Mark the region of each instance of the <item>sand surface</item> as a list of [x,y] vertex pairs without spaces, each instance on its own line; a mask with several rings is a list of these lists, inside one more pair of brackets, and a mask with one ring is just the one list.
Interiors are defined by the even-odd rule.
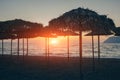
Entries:
[[68,62],[68,59],[64,57],[50,57],[49,60],[45,57],[41,57],[35,56],[24,57],[24,61],[22,56],[19,57],[15,56],[0,56],[0,80],[120,80],[120,59],[102,58],[99,64],[97,59],[95,59],[95,66],[93,66],[92,59],[93,58],[83,58],[82,66],[82,70],[80,70],[80,65],[79,58],[77,57],[72,57]]

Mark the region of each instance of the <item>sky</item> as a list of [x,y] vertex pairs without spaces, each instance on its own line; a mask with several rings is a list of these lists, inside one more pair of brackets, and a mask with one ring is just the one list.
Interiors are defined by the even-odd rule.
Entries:
[[79,7],[92,9],[93,10],[97,12],[98,12],[98,14],[104,15],[108,15],[108,17],[113,19],[116,25],[116,26],[120,26],[120,8],[119,10],[120,6],[120,0],[0,0],[0,21],[10,20],[14,19],[18,18],[16,19],[21,19],[34,22],[42,23],[44,25],[48,25],[48,22],[52,19],[57,17],[70,10],[75,9]]

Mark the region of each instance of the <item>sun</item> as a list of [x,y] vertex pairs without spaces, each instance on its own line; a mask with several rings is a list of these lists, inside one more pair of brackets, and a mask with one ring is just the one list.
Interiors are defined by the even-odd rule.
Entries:
[[58,40],[55,38],[50,40],[50,44],[56,45],[57,43],[58,45]]

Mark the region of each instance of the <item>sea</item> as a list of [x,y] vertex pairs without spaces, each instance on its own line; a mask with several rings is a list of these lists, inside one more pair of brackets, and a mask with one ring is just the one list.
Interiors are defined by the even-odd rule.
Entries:
[[[49,54],[50,56],[54,56],[67,57],[68,53],[67,55],[67,37],[61,37],[57,38],[50,38],[49,41]],[[31,56],[45,56],[46,54],[45,42],[46,38],[40,37],[36,38],[30,38],[28,41],[29,45],[28,43],[28,55]],[[101,42],[100,45],[100,54],[102,58],[120,58],[120,43],[107,43]],[[69,44],[69,52],[71,57],[78,57],[79,55],[79,42],[78,38],[72,37],[70,37]],[[83,57],[92,57],[92,45],[90,37],[88,41],[84,40],[83,41],[82,47],[83,49]],[[3,54],[5,54],[10,55],[11,53],[11,41],[9,38],[8,40],[4,40],[3,50]],[[13,55],[17,55],[18,52],[16,51],[18,50],[17,47],[18,47],[17,43],[17,39],[15,39],[13,40],[12,53]],[[19,51],[20,55],[23,55],[23,39],[20,39]],[[98,56],[98,45],[97,40],[94,44],[94,50],[96,59]],[[27,51],[27,46],[26,39],[24,39],[24,52],[26,55]],[[2,54],[2,42],[0,39],[0,54]],[[54,42],[55,40],[55,44]]]

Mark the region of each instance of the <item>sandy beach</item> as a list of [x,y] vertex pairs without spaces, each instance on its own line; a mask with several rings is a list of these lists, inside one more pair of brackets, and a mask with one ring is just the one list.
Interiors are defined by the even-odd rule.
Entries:
[[24,61],[22,56],[16,57],[18,56],[0,56],[0,80],[119,80],[120,78],[119,76],[120,72],[120,59],[102,58],[99,64],[96,58],[95,61],[95,69],[93,72],[92,59],[90,58],[83,58],[82,71],[82,72],[80,71],[79,58],[77,57],[71,57],[69,61],[68,60],[67,58],[63,57],[50,57],[48,61],[45,57],[32,56],[24,57]]

